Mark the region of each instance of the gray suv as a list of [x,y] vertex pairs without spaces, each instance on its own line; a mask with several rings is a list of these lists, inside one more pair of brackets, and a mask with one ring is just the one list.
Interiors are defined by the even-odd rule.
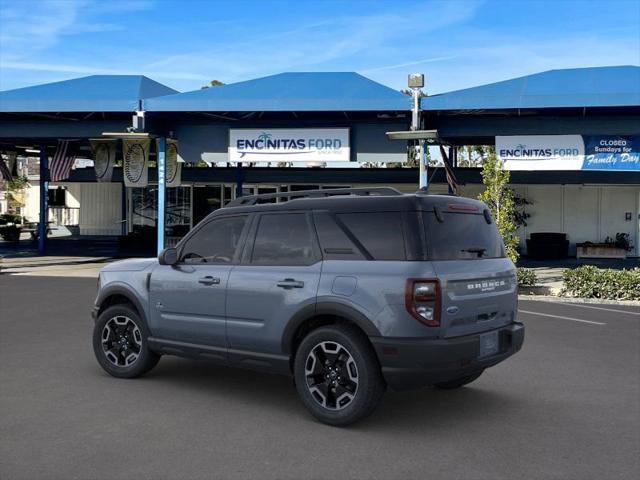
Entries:
[[127,378],[139,376],[153,368],[163,354],[209,359],[225,364],[292,376],[303,403],[316,418],[329,425],[348,425],[373,412],[385,389],[415,388],[428,385],[446,389],[458,388],[475,380],[487,369],[517,352],[523,344],[524,326],[516,321],[517,285],[515,265],[505,256],[503,243],[485,203],[465,198],[421,194],[405,195],[391,188],[322,190],[242,197],[206,217],[173,248],[165,249],[157,259],[135,259],[112,263],[101,271],[93,315],[95,322],[93,345],[98,362],[111,376]]

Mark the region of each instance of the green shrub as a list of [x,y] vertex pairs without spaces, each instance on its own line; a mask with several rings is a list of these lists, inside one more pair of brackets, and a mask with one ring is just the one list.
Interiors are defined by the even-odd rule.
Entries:
[[531,287],[536,285],[538,280],[537,276],[535,271],[529,268],[519,267],[517,270],[517,277],[519,286]]
[[608,269],[600,269],[594,266],[583,266],[573,269],[568,269],[563,272],[563,288],[560,295],[588,298],[596,298],[620,300],[640,300],[640,268],[618,270]]

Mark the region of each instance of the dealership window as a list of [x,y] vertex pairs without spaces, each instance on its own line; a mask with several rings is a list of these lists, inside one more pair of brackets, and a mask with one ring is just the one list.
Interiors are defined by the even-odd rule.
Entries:
[[48,191],[48,203],[49,207],[66,207],[66,189],[61,187],[58,188],[50,188]]
[[[166,217],[165,221],[168,246],[173,244],[188,232],[191,224],[191,194],[189,186],[166,188]],[[157,225],[157,186],[153,185],[143,188],[130,188],[131,194],[130,200],[131,204],[131,232],[143,232],[150,229],[155,229]]]

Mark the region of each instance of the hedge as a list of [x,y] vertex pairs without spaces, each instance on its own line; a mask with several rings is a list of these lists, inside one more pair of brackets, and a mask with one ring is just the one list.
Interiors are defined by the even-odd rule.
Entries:
[[535,271],[531,269],[522,267],[517,267],[517,275],[518,285],[526,287],[532,287],[536,285],[538,281],[537,276]]
[[595,298],[619,300],[640,300],[640,268],[618,270],[608,269],[601,269],[594,266],[581,266],[574,269],[568,269],[563,272],[563,288],[560,295],[587,298]]

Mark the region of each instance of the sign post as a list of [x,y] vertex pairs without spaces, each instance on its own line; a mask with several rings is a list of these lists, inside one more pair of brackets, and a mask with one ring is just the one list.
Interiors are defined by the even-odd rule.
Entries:
[[[408,78],[408,85],[411,90],[413,101],[411,130],[415,131],[419,130],[419,117],[421,89],[424,87],[424,74],[410,74]],[[419,165],[419,189],[426,189],[428,185],[427,158],[424,139],[419,139],[416,148],[416,155]]]

